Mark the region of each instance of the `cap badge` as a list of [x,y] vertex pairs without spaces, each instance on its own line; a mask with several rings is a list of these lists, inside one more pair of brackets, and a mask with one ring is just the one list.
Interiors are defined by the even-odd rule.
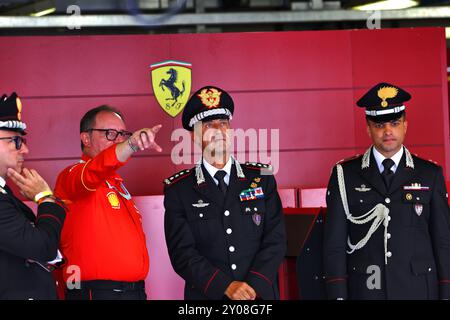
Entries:
[[211,89],[203,89],[198,95],[201,99],[202,104],[206,106],[208,109],[217,108],[220,102],[220,100],[222,92],[221,92],[214,88],[209,88]]
[[382,99],[381,106],[383,107],[387,107],[388,103],[387,103],[386,99],[390,98],[394,98],[398,93],[398,89],[394,87],[382,87],[378,90],[377,94],[380,99]]
[[22,105],[21,101],[19,97],[16,97],[16,103],[18,111],[17,115],[17,119],[20,121],[21,121],[21,117]]

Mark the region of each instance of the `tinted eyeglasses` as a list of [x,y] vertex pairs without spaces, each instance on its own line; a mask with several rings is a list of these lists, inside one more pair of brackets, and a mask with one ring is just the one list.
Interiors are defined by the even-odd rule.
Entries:
[[10,140],[14,142],[16,150],[20,150],[22,146],[22,144],[26,144],[26,139],[21,136],[13,136],[11,137],[6,137],[0,138],[0,140]]
[[105,134],[106,139],[110,141],[114,141],[117,139],[118,135],[120,135],[124,137],[124,139],[128,139],[132,134],[131,132],[127,131],[120,131],[113,129],[100,129],[92,128],[87,130],[88,132],[93,131],[97,131],[104,132]]

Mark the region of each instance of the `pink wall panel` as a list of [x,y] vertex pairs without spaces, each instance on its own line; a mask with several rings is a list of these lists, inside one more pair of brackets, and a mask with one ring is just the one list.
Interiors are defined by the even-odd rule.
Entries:
[[297,207],[298,205],[298,193],[296,189],[279,189],[278,191],[280,196],[283,208],[293,207]]
[[309,208],[326,207],[326,196],[327,188],[313,188],[309,189],[307,188],[303,188],[299,190],[300,203],[300,207]]
[[150,271],[146,281],[147,300],[162,300],[166,299],[177,300],[182,300],[184,295],[184,280],[176,274],[171,265],[165,241],[164,228],[164,215],[163,196],[147,196],[143,197],[134,197],[134,202],[141,212],[143,227],[145,231],[150,260]]

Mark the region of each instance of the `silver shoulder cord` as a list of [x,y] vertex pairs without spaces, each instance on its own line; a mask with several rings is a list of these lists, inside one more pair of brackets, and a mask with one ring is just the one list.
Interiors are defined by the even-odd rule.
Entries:
[[339,189],[345,214],[346,214],[347,220],[354,224],[364,224],[373,221],[365,237],[358,242],[357,244],[353,245],[350,240],[350,236],[348,236],[347,243],[350,249],[347,253],[352,254],[356,250],[363,248],[370,239],[372,235],[383,222],[384,228],[384,240],[385,262],[387,265],[387,248],[388,234],[387,229],[391,218],[389,215],[389,209],[384,204],[380,203],[378,204],[365,214],[357,217],[353,216],[349,211],[348,203],[346,193],[343,169],[339,163],[337,166],[337,173]]

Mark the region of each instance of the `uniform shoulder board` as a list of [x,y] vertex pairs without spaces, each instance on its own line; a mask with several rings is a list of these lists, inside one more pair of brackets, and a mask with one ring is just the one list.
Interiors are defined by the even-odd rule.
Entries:
[[165,186],[166,187],[167,187],[174,184],[174,183],[179,181],[189,176],[192,172],[192,170],[191,169],[187,169],[178,172],[171,176],[165,179],[163,182]]
[[259,170],[263,169],[272,171],[272,165],[268,164],[266,164],[255,162],[246,162],[244,165],[248,168],[250,169]]
[[342,159],[335,164],[336,165],[337,165],[353,160],[358,158],[362,156],[361,154],[356,154],[356,155],[346,158]]
[[412,155],[414,155],[416,157],[432,163],[433,164],[439,166],[439,163],[438,162],[433,160],[434,159],[426,159],[421,157],[417,154],[416,153],[412,153]]

